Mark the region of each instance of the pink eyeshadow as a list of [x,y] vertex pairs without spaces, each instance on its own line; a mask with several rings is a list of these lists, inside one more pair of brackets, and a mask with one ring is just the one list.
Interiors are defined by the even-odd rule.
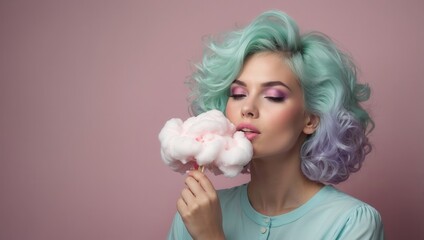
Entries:
[[236,87],[232,87],[231,89],[231,93],[232,95],[245,94],[246,92],[242,87],[238,87],[238,86]]
[[285,93],[279,90],[272,88],[270,90],[269,88],[266,92],[265,90],[265,95],[271,97],[285,97],[286,95]]

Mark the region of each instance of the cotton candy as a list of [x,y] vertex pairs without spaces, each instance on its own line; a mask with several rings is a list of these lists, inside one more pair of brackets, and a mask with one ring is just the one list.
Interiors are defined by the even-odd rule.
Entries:
[[161,156],[164,162],[172,169],[178,172],[183,173],[198,166],[204,166],[217,175],[222,174],[229,177],[233,177],[245,170],[246,166],[252,158],[253,150],[251,143],[245,136],[243,132],[237,131],[234,125],[225,117],[223,113],[217,110],[211,110],[194,117],[189,118],[184,122],[180,119],[174,118],[167,121],[159,134],[159,138],[161,145]]

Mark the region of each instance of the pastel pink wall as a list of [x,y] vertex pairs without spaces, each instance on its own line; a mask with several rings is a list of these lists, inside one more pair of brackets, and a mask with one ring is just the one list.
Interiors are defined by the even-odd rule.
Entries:
[[[375,147],[361,171],[339,187],[375,206],[382,213],[388,239],[424,239],[424,179],[424,126],[423,122],[424,30],[423,1],[330,1],[194,1],[17,1],[0,1],[0,239],[13,240],[80,239],[164,239],[175,211],[175,202],[183,184],[183,176],[170,171],[160,160],[157,135],[166,120],[172,117],[188,118],[184,80],[190,73],[190,62],[200,59],[202,48],[202,37],[246,24],[262,11],[275,8],[286,11],[297,21],[303,31],[319,30],[329,35],[353,55],[361,70],[360,78],[373,87],[373,98],[368,104],[377,126],[371,137]],[[233,179],[211,177],[217,188],[229,187],[248,180],[247,175]]]

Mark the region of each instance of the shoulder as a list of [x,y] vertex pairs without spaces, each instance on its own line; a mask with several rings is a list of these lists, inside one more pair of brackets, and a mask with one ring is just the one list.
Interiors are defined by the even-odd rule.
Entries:
[[347,218],[338,235],[338,239],[384,239],[384,232],[381,217],[377,210],[371,206],[367,204],[362,204],[351,211]]
[[338,190],[333,187],[327,186],[326,196],[328,200],[327,204],[323,204],[323,208],[326,208],[330,215],[338,215],[339,228],[338,233],[338,239],[356,239],[356,237],[362,239],[383,239],[383,226],[381,217],[378,211],[374,207],[360,200]]
[[329,185],[326,185],[320,192],[321,196],[320,197],[320,202],[324,207],[331,206],[331,209],[334,209],[334,207],[345,210],[351,210],[361,206],[372,208],[371,206],[364,202],[344,192],[339,190],[333,186]]

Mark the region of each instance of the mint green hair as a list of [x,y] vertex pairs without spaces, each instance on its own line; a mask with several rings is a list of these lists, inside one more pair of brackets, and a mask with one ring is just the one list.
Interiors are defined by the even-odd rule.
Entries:
[[218,109],[224,113],[229,96],[229,87],[239,74],[247,58],[255,53],[264,52],[278,52],[297,76],[304,93],[305,105],[307,111],[320,117],[320,122],[316,132],[307,138],[301,149],[302,163],[301,167],[304,174],[313,181],[336,183],[346,180],[351,173],[359,170],[365,157],[371,150],[371,146],[366,135],[374,127],[374,123],[367,112],[360,106],[360,102],[368,100],[370,93],[368,85],[357,83],[357,70],[349,55],[340,50],[328,36],[318,32],[300,34],[296,24],[287,14],[277,11],[267,11],[260,15],[244,28],[226,33],[218,39],[210,39],[205,50],[202,61],[197,65],[189,83],[191,90],[191,110],[196,115],[209,110]]

